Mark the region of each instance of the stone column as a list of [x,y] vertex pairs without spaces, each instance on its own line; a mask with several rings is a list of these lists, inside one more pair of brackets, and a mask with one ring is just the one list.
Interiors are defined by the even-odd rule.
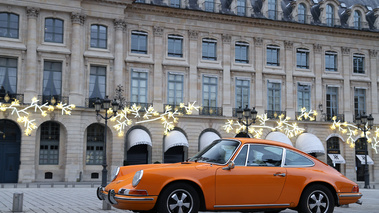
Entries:
[[114,88],[115,88],[119,85],[123,86],[124,80],[123,70],[124,68],[124,62],[123,57],[124,59],[123,51],[124,47],[123,40],[123,32],[126,26],[126,23],[122,20],[114,20],[115,32],[116,32],[115,39],[115,46],[114,73],[114,77],[115,81],[114,84]]
[[200,102],[202,101],[197,99],[197,95],[198,87],[197,88],[198,80],[197,75],[198,55],[198,51],[202,52],[201,51],[201,46],[199,49],[198,46],[198,33],[199,32],[190,30],[188,31],[189,39],[189,66],[190,64],[189,73],[189,88],[188,86],[189,93],[189,97],[188,101],[192,103],[197,100],[197,104],[199,105],[203,104]]
[[292,118],[295,118],[295,110],[294,104],[296,100],[296,95],[294,95],[295,91],[293,87],[294,83],[293,81],[293,77],[294,67],[296,67],[296,64],[292,63],[294,62],[293,57],[293,42],[291,41],[284,41],[285,51],[285,65],[286,81],[285,86],[286,88],[285,92],[286,91],[284,99],[285,103],[284,106],[285,108],[280,110],[284,110],[286,111],[286,115]]
[[24,99],[26,103],[30,103],[33,97],[37,97],[38,93],[37,88],[37,73],[40,73],[37,69],[37,18],[39,14],[39,8],[28,7],[27,10],[28,23],[27,49],[26,71],[25,75],[26,81],[26,85],[24,95]]
[[70,104],[76,104],[74,105],[84,106],[84,97],[87,97],[84,93],[84,83],[83,85],[84,80],[83,76],[84,76],[83,64],[82,47],[82,37],[81,28],[83,25],[86,17],[82,14],[76,13],[71,14],[72,28],[72,33],[71,52],[70,83],[69,81],[70,95]]
[[349,122],[353,122],[353,118],[354,110],[351,109],[352,102],[351,97],[351,91],[350,78],[352,71],[351,72],[351,67],[350,65],[352,64],[350,54],[350,48],[346,47],[341,47],[342,53],[342,61],[343,71],[342,69],[343,75],[343,91],[339,91],[339,96],[342,98],[339,98],[339,106],[343,106],[342,112],[340,111],[342,107],[339,107],[339,114],[343,113],[345,117],[345,121]]
[[[319,44],[314,44],[314,72],[316,77],[315,82],[315,93],[311,94],[315,94],[315,98],[310,99],[315,101],[313,102],[315,103],[311,102],[312,103],[311,107],[316,107],[311,110],[318,110],[318,104],[322,104],[326,106],[326,103],[323,103],[323,98],[322,75],[323,71],[322,60],[322,46]],[[317,115],[317,120],[322,121],[322,116],[320,111],[318,117]]]
[[263,66],[264,61],[263,57],[264,53],[263,46],[263,38],[259,37],[255,37],[257,38],[254,38],[255,52],[256,59],[255,60],[256,66],[255,73],[256,71],[255,78],[255,105],[253,102],[253,107],[255,106],[258,113],[259,114],[264,114],[265,112],[264,103],[263,103],[265,99],[263,97],[263,90],[266,88],[263,88],[264,83],[263,82]]
[[[370,69],[371,86],[371,97],[368,96],[367,101],[368,99],[368,106],[371,106],[371,108],[372,109],[367,109],[367,111],[371,110],[371,112],[373,116],[378,114],[378,104],[377,106],[378,100],[378,96],[377,98],[378,91],[378,87],[376,79],[378,79],[377,66],[377,60],[378,50],[369,50],[370,61],[370,65],[371,71]],[[378,120],[379,118],[379,117],[375,116],[375,119]]]
[[158,111],[163,111],[162,88],[163,84],[162,65],[163,58],[165,53],[166,53],[165,48],[163,45],[163,34],[164,28],[159,26],[155,26],[153,27],[154,35],[154,60],[153,81],[153,90],[154,88],[153,95],[153,102],[154,108]]
[[222,103],[223,111],[223,115],[226,116],[232,116],[231,95],[231,87],[230,89],[231,83],[230,75],[231,59],[231,36],[229,35],[222,35],[223,45],[223,83],[222,87],[223,91],[223,105]]

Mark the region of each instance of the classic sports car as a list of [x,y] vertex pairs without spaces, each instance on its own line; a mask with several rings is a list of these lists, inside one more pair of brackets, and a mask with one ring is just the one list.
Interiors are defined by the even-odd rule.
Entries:
[[158,164],[140,165],[119,167],[114,175],[112,182],[104,188],[100,186],[97,191],[97,195],[100,200],[105,200],[117,208],[141,212],[178,213],[195,213],[199,211],[227,211],[231,210],[242,211],[248,210],[253,211],[257,210],[269,212],[276,212],[288,208],[295,209],[302,213],[320,212],[325,213],[333,212],[335,206],[353,203],[361,203],[359,199],[362,195],[357,184],[347,178],[333,168],[313,157],[289,145],[283,143],[265,140],[246,138],[235,138],[231,139],[221,139],[215,141],[188,161],[174,164]]

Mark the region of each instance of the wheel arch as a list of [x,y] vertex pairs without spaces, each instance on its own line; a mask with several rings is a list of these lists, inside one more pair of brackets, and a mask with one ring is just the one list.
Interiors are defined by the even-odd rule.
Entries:
[[[204,210],[206,209],[205,202],[205,198],[202,190],[200,186],[196,183],[190,180],[176,180],[171,182],[170,182],[165,185],[161,190],[158,196],[157,201],[161,198],[162,191],[163,191],[171,185],[179,183],[181,184],[185,184],[189,185],[195,189],[198,194],[200,202],[200,209],[198,210]],[[156,202],[156,206],[157,204],[159,202]]]
[[322,185],[328,188],[333,196],[334,200],[334,202],[335,206],[339,206],[339,203],[337,193],[334,187],[329,183],[321,181],[317,181],[309,183],[303,188],[303,189],[300,197],[298,203],[300,203],[300,200],[305,190],[310,187],[316,185]]

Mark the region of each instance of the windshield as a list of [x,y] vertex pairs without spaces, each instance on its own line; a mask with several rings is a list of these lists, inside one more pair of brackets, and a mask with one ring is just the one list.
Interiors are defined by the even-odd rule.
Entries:
[[207,162],[212,163],[223,164],[227,163],[240,144],[238,141],[228,140],[216,140],[189,160],[189,161],[202,162]]

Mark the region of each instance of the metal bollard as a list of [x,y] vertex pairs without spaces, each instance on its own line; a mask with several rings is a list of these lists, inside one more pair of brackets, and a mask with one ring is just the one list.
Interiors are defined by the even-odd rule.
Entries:
[[13,196],[13,205],[12,212],[23,212],[23,193],[14,193]]

